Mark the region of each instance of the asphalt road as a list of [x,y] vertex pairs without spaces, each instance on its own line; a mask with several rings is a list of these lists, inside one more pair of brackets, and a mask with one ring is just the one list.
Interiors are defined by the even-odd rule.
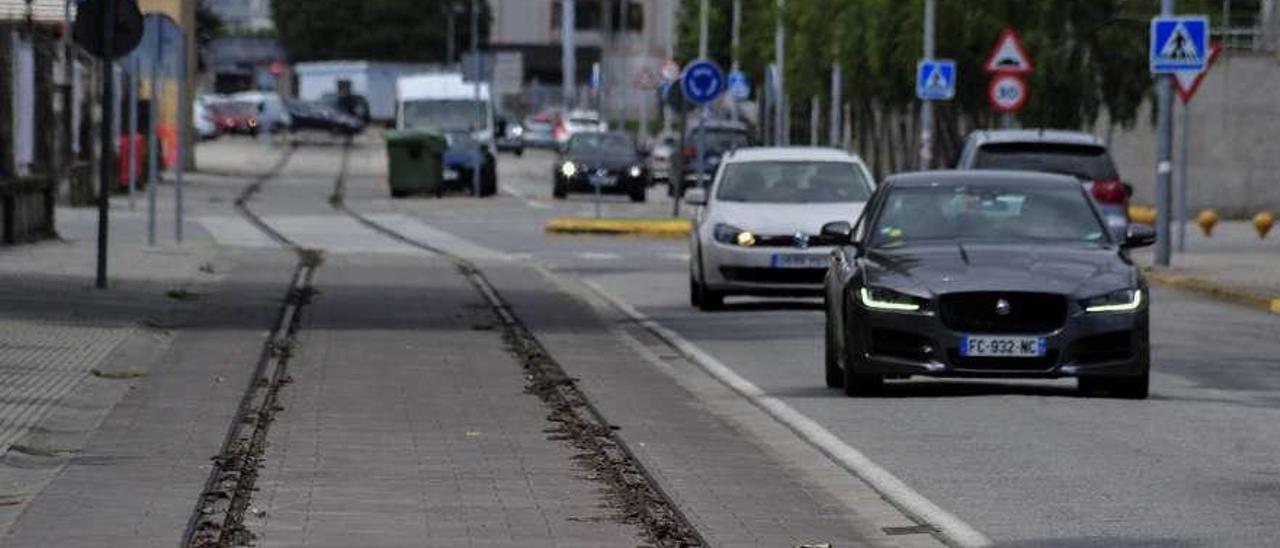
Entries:
[[[687,244],[683,241],[548,236],[541,226],[552,215],[592,215],[592,197],[578,194],[563,202],[550,199],[552,155],[529,150],[523,158],[501,156],[500,196],[487,200],[458,197],[397,200],[370,193],[348,197],[349,203],[410,216],[463,242],[591,281],[708,352],[737,373],[820,424],[939,505],[1005,546],[1274,546],[1280,523],[1280,359],[1280,317],[1158,288],[1152,294],[1153,396],[1141,402],[1076,397],[1073,381],[905,381],[891,384],[885,397],[853,400],[823,386],[821,376],[822,313],[817,300],[730,300],[726,311],[702,314],[687,306]],[[672,206],[659,186],[646,204],[630,204],[622,197],[606,198],[605,215],[654,216],[669,214]]]

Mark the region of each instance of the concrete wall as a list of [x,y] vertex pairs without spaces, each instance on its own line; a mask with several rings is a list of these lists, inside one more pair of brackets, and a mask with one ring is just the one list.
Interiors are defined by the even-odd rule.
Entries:
[[[1188,157],[1188,203],[1193,211],[1206,207],[1215,208],[1222,215],[1238,217],[1253,214],[1262,209],[1280,212],[1280,59],[1275,54],[1232,52],[1224,54],[1210,72],[1190,106],[1190,153]],[[1140,123],[1131,130],[1116,129],[1112,143],[1114,155],[1124,178],[1135,186],[1135,203],[1154,204],[1155,153],[1156,139],[1148,105],[1143,108]],[[1174,113],[1176,123],[1181,121],[1182,107],[1179,100]],[[1179,133],[1176,129],[1174,145],[1175,159],[1180,149]]]

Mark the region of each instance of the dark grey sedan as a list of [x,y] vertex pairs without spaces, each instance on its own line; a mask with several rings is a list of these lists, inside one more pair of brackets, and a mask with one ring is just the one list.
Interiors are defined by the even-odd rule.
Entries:
[[1146,225],[1130,225],[1124,241],[1115,241],[1085,191],[1073,177],[1025,172],[968,171],[964,172],[922,172],[890,177],[877,189],[857,223],[833,222],[824,226],[822,237],[837,245],[824,284],[826,315],[825,379],[829,387],[842,387],[849,396],[875,392],[887,378],[907,378],[911,376],[1077,378],[1082,391],[1138,399],[1148,396],[1149,362],[1148,287],[1126,250],[1154,243],[1154,231]]

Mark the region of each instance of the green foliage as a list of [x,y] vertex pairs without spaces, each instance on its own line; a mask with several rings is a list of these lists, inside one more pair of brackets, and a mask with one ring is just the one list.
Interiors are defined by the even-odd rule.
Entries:
[[[418,62],[443,62],[446,54],[446,14],[450,5],[457,5],[462,12],[454,14],[457,52],[468,50],[470,42],[470,0],[272,0],[273,14],[280,39],[293,61],[348,59]],[[481,45],[487,42],[490,15],[487,1],[477,2],[481,8]]]

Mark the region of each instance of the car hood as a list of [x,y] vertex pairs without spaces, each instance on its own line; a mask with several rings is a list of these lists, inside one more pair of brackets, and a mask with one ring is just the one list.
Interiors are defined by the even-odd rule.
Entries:
[[1114,249],[1088,244],[982,244],[953,242],[946,244],[917,245],[891,250],[876,249],[868,252],[862,260],[867,283],[927,297],[946,293],[978,291],[1011,291],[1044,292],[1086,297],[1135,286],[1138,282],[1138,274],[1133,265]]
[[614,170],[619,170],[641,164],[641,160],[633,155],[572,155],[565,158],[588,168],[604,168]]
[[724,223],[761,235],[783,235],[792,234],[798,231],[810,234],[818,234],[823,224],[834,221],[845,221],[853,223],[860,214],[865,203],[860,202],[810,203],[797,204],[753,203],[715,201],[707,212],[713,224]]

